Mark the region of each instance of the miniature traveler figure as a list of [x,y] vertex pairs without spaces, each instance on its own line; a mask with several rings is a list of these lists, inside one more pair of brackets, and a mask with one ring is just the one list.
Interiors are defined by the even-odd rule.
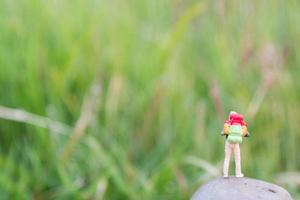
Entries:
[[235,165],[235,173],[236,177],[242,177],[244,176],[241,171],[241,167],[240,150],[239,144],[242,143],[242,137],[248,137],[250,136],[248,132],[247,131],[247,124],[243,119],[243,115],[237,113],[233,111],[231,113],[230,111],[229,119],[225,121],[224,126],[222,133],[222,135],[226,135],[225,154],[225,158],[224,162],[223,173],[224,177],[228,177],[228,172],[230,161],[232,151],[234,151]]

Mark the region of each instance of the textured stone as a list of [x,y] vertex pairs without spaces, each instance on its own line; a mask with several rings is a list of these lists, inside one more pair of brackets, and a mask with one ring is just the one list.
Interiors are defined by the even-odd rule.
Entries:
[[266,182],[259,180],[248,178],[243,178],[230,177],[226,178],[221,178],[215,179],[207,183],[198,189],[191,199],[192,200],[291,200],[292,198],[288,192],[283,188],[277,185]]

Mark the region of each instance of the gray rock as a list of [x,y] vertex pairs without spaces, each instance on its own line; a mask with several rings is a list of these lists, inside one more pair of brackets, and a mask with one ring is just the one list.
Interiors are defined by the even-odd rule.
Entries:
[[283,188],[277,185],[266,182],[259,180],[248,178],[243,178],[229,177],[227,178],[221,178],[215,179],[207,183],[198,189],[191,199],[192,200],[292,200],[291,195]]

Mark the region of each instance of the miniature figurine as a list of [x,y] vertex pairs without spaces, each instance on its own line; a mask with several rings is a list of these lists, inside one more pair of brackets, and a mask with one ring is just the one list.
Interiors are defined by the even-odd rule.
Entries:
[[235,165],[235,173],[236,177],[242,177],[244,176],[241,171],[241,167],[240,150],[239,144],[242,143],[242,137],[249,137],[250,135],[247,130],[247,124],[243,119],[243,115],[236,113],[238,112],[231,111],[229,115],[229,119],[225,121],[223,130],[221,134],[226,136],[225,151],[225,158],[224,162],[223,173],[224,177],[228,177],[228,172],[230,161],[232,151],[234,151]]

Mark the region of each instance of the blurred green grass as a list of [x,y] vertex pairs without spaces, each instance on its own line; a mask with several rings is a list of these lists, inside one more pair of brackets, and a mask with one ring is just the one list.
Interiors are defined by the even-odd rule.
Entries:
[[[245,114],[252,137],[242,145],[242,163],[245,175],[275,182],[277,173],[300,170],[299,144],[300,97],[299,64],[300,5],[297,0],[279,1],[225,1],[221,0],[211,1],[180,0],[138,1],[55,0],[51,1],[29,0],[20,1],[2,0],[0,4],[0,104],[5,107],[23,110],[46,117],[42,119],[50,126],[46,129],[29,123],[26,118],[24,123],[0,119],[0,199],[188,199],[199,185],[218,174],[223,158],[224,140],[219,134],[223,121],[231,109]],[[51,126],[50,119],[63,123],[76,129],[57,132]],[[299,197],[299,186],[289,182],[287,187],[295,198]],[[96,85],[98,89],[95,96],[90,88]]]

